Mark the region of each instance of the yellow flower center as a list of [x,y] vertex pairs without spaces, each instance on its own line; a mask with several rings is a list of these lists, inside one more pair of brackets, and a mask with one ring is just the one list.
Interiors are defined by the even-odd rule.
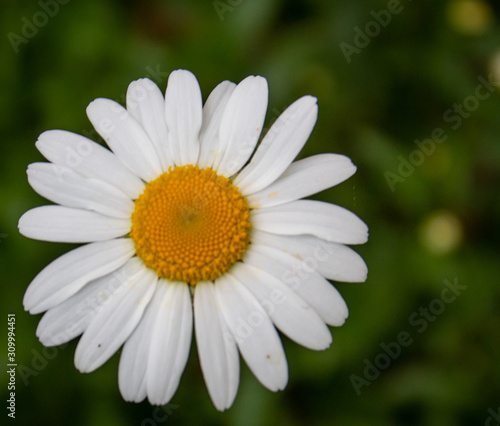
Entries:
[[173,281],[182,281],[194,285],[201,280],[214,280],[227,271],[245,253],[250,237],[249,207],[246,200],[229,179],[219,175],[209,168],[201,169],[196,166],[189,165],[172,168],[147,184],[144,191],[135,202],[135,209],[132,215],[132,224],[130,235],[135,244],[136,254],[144,261],[145,265],[154,270],[158,276]]

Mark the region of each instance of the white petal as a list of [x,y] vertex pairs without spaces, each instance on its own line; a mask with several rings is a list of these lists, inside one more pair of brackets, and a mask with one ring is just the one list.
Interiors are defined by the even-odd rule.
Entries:
[[219,131],[224,111],[228,101],[236,86],[235,84],[229,81],[225,81],[221,83],[212,91],[204,105],[203,110],[203,119],[200,134],[200,153],[198,163],[200,168],[212,167],[220,145],[220,138]]
[[245,196],[265,188],[280,176],[298,154],[308,139],[316,122],[318,110],[315,97],[309,96],[304,96],[293,103],[282,113],[268,131],[258,148],[250,163],[239,173],[234,182],[240,189]]
[[[67,131],[59,130],[52,130],[42,133],[35,145],[45,158],[57,165],[67,167],[80,174],[86,177],[98,179],[110,183],[134,200],[144,191],[144,182],[134,174],[110,151],[98,144],[82,136]],[[64,169],[60,169],[59,175],[64,179]]]
[[309,305],[292,290],[275,277],[262,270],[242,262],[238,262],[231,270],[231,274],[235,276],[255,297],[264,308],[278,329],[290,338],[302,346],[315,350],[322,350],[328,348],[332,341],[331,332],[313,308]]
[[67,299],[74,294],[87,283],[114,271],[127,262],[134,255],[134,245],[131,239],[118,239],[114,240],[89,244],[79,247],[57,258],[43,269],[33,280],[26,291],[23,301],[25,309],[34,314],[42,312],[53,307]]
[[242,356],[252,372],[263,385],[272,391],[283,390],[288,380],[288,368],[286,358],[281,341],[270,319],[262,307],[251,293],[228,272],[216,280],[215,287],[217,298],[225,320],[237,343]]
[[169,75],[165,98],[165,113],[168,132],[168,140],[171,156],[177,166],[181,166],[190,164],[194,165],[197,161],[200,147],[198,138],[202,122],[202,102],[201,91],[197,79],[191,72],[184,70],[178,70],[173,72]]
[[53,346],[65,343],[83,333],[99,310],[103,304],[116,289],[120,284],[118,278],[122,268],[118,268],[117,270],[111,273],[90,282],[70,298],[48,310],[41,319],[36,330],[36,335],[44,346]]
[[45,241],[59,242],[80,243],[108,240],[122,236],[126,234],[130,231],[131,223],[130,219],[119,219],[106,216],[93,212],[85,210],[59,206],[48,205],[34,208],[26,212],[19,220],[18,226],[21,234],[29,238]]
[[346,244],[361,244],[366,242],[368,237],[368,229],[365,223],[353,213],[342,207],[329,203],[311,200],[298,200],[280,205],[251,211],[251,221],[253,227],[271,233],[287,235],[310,234],[314,235],[325,240]]
[[232,404],[237,392],[239,381],[239,357],[236,343],[223,318],[216,298],[215,287],[212,282],[200,282],[195,286],[194,303],[194,309],[196,340],[202,373],[212,401],[217,409],[221,411],[229,408]]
[[118,382],[120,391],[123,397],[126,401],[137,402],[143,401],[146,397],[146,381],[147,361],[149,356],[151,343],[153,337],[154,323],[157,312],[167,288],[163,280],[160,280],[157,285],[151,301],[147,307],[140,322],[124,345],[120,358]]
[[243,258],[244,262],[265,271],[274,276],[291,288],[314,309],[327,324],[335,326],[339,326],[343,324],[348,315],[348,308],[339,292],[326,279],[316,272],[306,263],[289,254],[269,247],[252,244],[250,248],[245,254]]
[[192,305],[189,287],[187,284],[179,282],[167,282],[162,280],[159,285],[167,285],[168,287],[155,314],[150,352],[147,362],[147,393],[150,403],[156,405],[164,405],[171,399],[177,389],[182,374],[187,363],[191,342],[193,322]]
[[266,79],[259,76],[249,76],[237,85],[227,103],[220,126],[220,148],[217,153],[214,164],[214,169],[223,176],[230,177],[239,170],[249,159],[255,148],[264,123],[268,100],[268,88]]
[[130,198],[111,184],[97,179],[87,178],[66,167],[48,163],[32,163],[27,170],[28,180],[33,189],[42,196],[55,203],[70,207],[81,208],[94,211],[109,216],[119,218],[130,218],[135,206]]
[[320,154],[300,160],[291,164],[279,178],[270,185],[263,189],[248,196],[248,202],[252,208],[257,208],[268,207],[285,203],[309,196],[334,186],[345,180],[354,174],[356,169],[349,158],[342,155],[334,154]]
[[367,277],[367,266],[361,256],[349,247],[342,244],[325,241],[314,236],[308,235],[285,236],[254,230],[251,237],[251,241],[256,244],[269,246],[290,254],[307,263],[318,272],[328,279],[343,282],[364,282]]
[[156,274],[150,269],[145,267],[141,260],[135,257],[127,263],[126,273],[121,284],[103,305],[81,337],[75,352],[75,367],[82,372],[91,372],[98,368],[108,360],[119,348],[129,336],[142,318],[143,313],[153,294],[157,281]]
[[87,116],[95,128],[118,158],[133,172],[145,181],[151,181],[163,173],[158,155],[154,146],[142,127],[123,106],[116,102],[108,99],[98,98],[90,103],[87,108]]
[[130,113],[143,127],[156,149],[163,171],[167,171],[169,167],[173,165],[173,161],[170,157],[167,140],[168,134],[165,116],[165,99],[159,87],[152,81],[146,78],[142,78],[131,83],[128,88],[126,98],[127,109]]

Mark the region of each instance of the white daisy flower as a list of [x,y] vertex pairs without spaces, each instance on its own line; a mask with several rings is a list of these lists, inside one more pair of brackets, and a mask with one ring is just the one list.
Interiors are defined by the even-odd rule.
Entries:
[[317,120],[316,98],[307,95],[297,100],[282,113],[258,145],[267,109],[268,91],[266,79],[252,75],[237,85],[227,80],[216,86],[203,107],[200,88],[194,74],[180,69],[170,74],[165,96],[150,79],[134,80],[127,90],[126,108],[111,100],[98,98],[87,107],[88,117],[111,151],[82,136],[62,130],[44,131],[35,145],[50,163],[33,163],[27,168],[28,180],[35,191],[57,205],[40,206],[26,212],[19,220],[19,230],[24,236],[44,241],[86,243],[53,261],[36,276],[25,293],[24,306],[32,314],[44,313],[36,333],[45,346],[60,345],[82,334],[75,351],[75,368],[88,373],[102,366],[122,345],[118,376],[119,387],[124,400],[139,402],[147,397],[151,404],[166,404],[175,393],[189,355],[193,326],[203,375],[214,406],[221,411],[232,406],[239,383],[239,352],[261,384],[272,391],[282,390],[288,382],[287,361],[277,329],[302,346],[315,350],[326,349],[332,340],[328,325],[341,326],[349,313],[339,292],[327,280],[363,282],[368,272],[364,262],[348,245],[367,242],[368,228],[356,215],[334,204],[301,199],[343,182],[357,170],[345,155],[323,154],[292,162],[306,142]]

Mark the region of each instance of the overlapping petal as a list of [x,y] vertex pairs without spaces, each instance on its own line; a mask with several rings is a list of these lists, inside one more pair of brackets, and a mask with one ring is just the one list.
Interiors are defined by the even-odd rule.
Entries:
[[151,300],[145,311],[143,316],[138,325],[124,345],[120,359],[118,380],[120,392],[126,401],[137,402],[143,401],[147,397],[146,382],[146,373],[148,365],[151,343],[154,336],[154,322],[158,311],[162,303],[167,287],[162,281],[159,281]]
[[184,70],[178,70],[171,73],[169,77],[165,97],[165,116],[168,129],[168,140],[170,152],[175,165],[180,166],[191,164],[196,164],[200,150],[199,135],[202,123],[202,102],[201,91],[197,79],[191,72]]
[[131,226],[131,220],[114,218],[90,211],[80,209],[54,205],[35,207],[27,212],[19,219],[18,227],[21,234],[30,238],[45,241],[76,243],[82,243],[108,240],[126,235],[129,231]]
[[161,279],[160,285],[167,287],[161,298],[161,302],[153,314],[152,325],[152,336],[149,354],[147,361],[146,384],[147,395],[150,402],[156,405],[164,405],[169,401],[177,389],[182,374],[187,363],[191,341],[193,325],[193,315],[189,288],[185,283],[175,282],[168,283]]
[[332,340],[331,335],[326,325],[313,308],[295,293],[292,289],[270,274],[250,264],[240,262],[233,267],[231,272],[255,297],[265,310],[278,329],[290,338],[305,347],[315,350],[321,350],[327,348]]
[[173,165],[173,161],[170,155],[167,140],[168,132],[165,117],[165,99],[159,87],[152,81],[146,78],[142,78],[131,83],[127,89],[126,100],[127,111],[141,124],[154,146],[158,155],[161,165],[163,171],[167,171],[169,167]]
[[252,244],[252,249],[245,254],[243,261],[272,275],[291,288],[315,310],[328,325],[339,326],[343,324],[348,315],[348,309],[346,304],[339,292],[322,276],[306,263],[285,252],[269,247]]
[[114,271],[127,262],[134,254],[133,242],[129,239],[117,239],[109,241],[92,243],[77,248],[59,257],[43,269],[33,280],[26,291],[23,301],[25,309],[34,314],[39,313],[51,308],[64,301],[74,294],[88,282]]
[[268,100],[268,90],[267,81],[259,76],[249,76],[239,83],[232,92],[224,110],[220,127],[220,147],[217,151],[214,162],[214,169],[223,176],[230,177],[244,165],[253,153],[264,123]]
[[36,330],[36,334],[40,341],[46,346],[53,346],[65,343],[82,334],[91,322],[94,317],[101,308],[103,304],[120,285],[120,277],[123,266],[115,271],[102,277],[92,281],[87,284],[79,291],[61,303],[48,310],[41,319]]
[[118,158],[134,173],[146,182],[154,179],[162,173],[161,163],[155,147],[151,141],[143,128],[129,112],[122,106],[116,102],[108,99],[98,98],[90,103],[87,108],[87,114],[89,119],[95,128]]
[[317,120],[317,99],[311,96],[304,96],[296,101],[285,110],[273,124],[267,133],[247,166],[239,173],[234,182],[240,189],[245,196],[258,191],[269,185],[283,173],[300,151],[308,139]]
[[291,164],[279,178],[271,184],[258,192],[252,194],[247,197],[250,207],[255,208],[271,207],[277,205],[307,197],[334,186],[345,180],[354,174],[356,169],[349,158],[342,155],[332,154],[321,154],[297,161]]
[[49,163],[34,163],[29,165],[27,172],[29,183],[36,192],[47,199],[63,206],[78,208],[94,211],[111,217],[129,219],[134,209],[134,203],[128,196],[112,185],[98,179],[87,178],[73,171],[69,168]]
[[211,398],[216,408],[222,411],[231,406],[237,393],[240,371],[238,350],[234,338],[225,322],[216,296],[214,283],[210,282],[201,282],[196,285],[194,297],[194,309],[196,340],[202,372]]
[[[136,198],[144,191],[144,182],[121,162],[112,152],[91,140],[75,133],[62,130],[49,130],[41,134],[36,142],[36,146],[43,156],[56,165],[71,169],[85,177],[110,183],[132,199]],[[64,173],[62,168],[58,175],[63,179]]]
[[140,259],[135,257],[127,262],[127,267],[123,269],[123,274],[120,285],[110,296],[85,330],[77,346],[75,353],[75,367],[82,372],[89,372],[93,371],[102,365],[114,354],[130,335],[141,319],[144,311],[154,292],[158,279],[153,271],[145,267]]
[[297,258],[307,262],[313,268],[322,275],[328,279],[343,282],[364,282],[367,277],[367,266],[361,256],[349,247],[338,243],[327,241],[311,235],[296,235],[290,236],[275,234],[254,230],[252,233],[252,241],[253,243],[272,247],[292,255]]
[[231,274],[227,273],[216,279],[215,290],[221,311],[227,325],[233,336],[244,359],[252,372],[263,385],[272,391],[282,390],[286,386],[288,379],[288,368],[286,358],[281,341],[268,315],[252,294],[235,278]]
[[220,126],[227,103],[237,84],[227,81],[221,83],[212,91],[203,107],[203,118],[202,127],[200,133],[200,153],[198,163],[200,168],[212,167],[220,149]]
[[255,228],[272,233],[287,235],[311,234],[326,240],[346,244],[361,244],[366,242],[368,237],[368,229],[365,223],[353,213],[342,207],[324,202],[312,200],[298,200],[284,204],[252,211],[252,224]]

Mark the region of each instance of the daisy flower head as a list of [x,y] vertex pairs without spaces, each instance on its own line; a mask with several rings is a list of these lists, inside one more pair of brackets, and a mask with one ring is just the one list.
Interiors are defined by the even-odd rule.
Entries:
[[122,347],[118,375],[119,388],[124,400],[138,402],[147,398],[151,404],[165,405],[174,395],[186,365],[194,329],[202,373],[210,396],[216,408],[223,411],[232,405],[239,385],[239,353],[262,385],[274,392],[286,387],[289,369],[278,330],[304,347],[322,351],[333,341],[328,326],[342,326],[349,312],[343,298],[329,281],[363,282],[368,270],[362,258],[347,245],[366,243],[368,228],[354,213],[331,203],[301,199],[343,182],[357,170],[345,155],[319,154],[293,162],[314,129],[318,111],[316,98],[306,95],[287,107],[258,144],[267,109],[268,89],[265,78],[251,75],[237,85],[227,80],[217,85],[203,105],[200,88],[194,75],[185,69],[170,73],[165,96],[151,80],[140,79],[129,84],[125,107],[110,99],[96,98],[87,108],[87,116],[110,150],[80,135],[61,130],[45,131],[35,144],[48,162],[30,163],[27,172],[31,187],[54,204],[29,209],[19,220],[19,232],[27,237],[51,242],[86,243],[54,260],[33,279],[24,296],[24,308],[33,314],[45,312],[35,332],[44,346],[60,345],[80,335],[74,358],[76,369],[88,373],[100,367]]

